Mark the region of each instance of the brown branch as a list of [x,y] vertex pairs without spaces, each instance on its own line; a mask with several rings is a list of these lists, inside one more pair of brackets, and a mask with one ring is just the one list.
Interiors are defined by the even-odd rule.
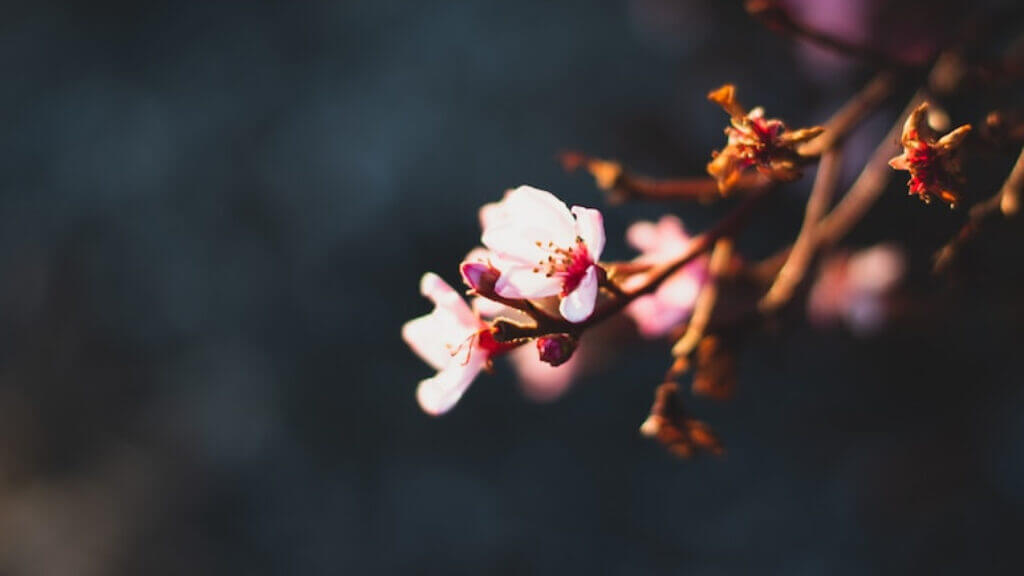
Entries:
[[816,241],[820,248],[833,245],[843,238],[863,217],[885,189],[892,175],[888,162],[899,150],[898,138],[901,133],[904,120],[924,99],[923,91],[918,91],[911,99],[897,121],[879,144],[862,171],[843,198],[821,222],[816,228]]
[[686,331],[673,347],[672,352],[673,356],[680,358],[688,357],[695,349],[703,337],[717,302],[719,278],[724,274],[732,258],[734,244],[731,237],[722,237],[715,244],[709,262],[709,278],[701,290],[694,305]]
[[897,76],[891,72],[882,72],[877,75],[828,119],[823,126],[825,130],[820,136],[800,147],[799,152],[801,156],[818,156],[841,143],[856,126],[888,98],[892,93],[897,83]]
[[1024,189],[1024,149],[1023,148],[1008,178],[1002,187],[1000,207],[1002,213],[1007,218],[1015,216],[1019,212],[1022,193],[1022,189]]
[[817,243],[815,238],[819,223],[827,213],[837,186],[841,170],[841,153],[834,149],[824,153],[820,161],[814,184],[806,205],[804,220],[800,231],[787,258],[775,278],[774,282],[759,303],[759,309],[764,313],[774,312],[790,300],[796,288],[802,281],[816,252]]
[[774,31],[797,38],[838,53],[870,64],[880,68],[894,68],[913,69],[923,67],[918,63],[905,60],[870,46],[858,44],[821,32],[793,19],[789,11],[776,0],[747,0],[744,5],[748,13],[761,21],[765,26]]
[[[567,151],[559,154],[559,160],[566,171],[572,172],[582,167],[592,175],[598,188],[606,192],[611,203],[620,203],[631,200],[640,200],[661,202],[668,201],[693,201],[708,203],[721,198],[715,179],[705,176],[676,179],[658,179],[632,173],[624,168],[619,162],[594,157],[575,151]],[[766,185],[768,180],[760,174],[752,173],[742,177],[736,187],[740,189],[750,189]]]
[[987,224],[999,217],[1012,218],[1019,212],[1021,195],[1024,188],[1024,150],[1023,148],[1009,175],[998,192],[986,200],[975,205],[969,210],[967,222],[960,229],[936,254],[934,258],[933,273],[938,274],[947,270],[966,245],[970,243]]

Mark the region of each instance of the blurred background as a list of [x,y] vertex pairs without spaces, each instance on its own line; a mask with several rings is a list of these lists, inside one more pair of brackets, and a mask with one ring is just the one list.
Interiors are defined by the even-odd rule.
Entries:
[[[909,247],[907,318],[870,337],[788,321],[752,337],[741,358],[738,396],[729,403],[695,400],[690,405],[726,442],[727,456],[680,461],[637,433],[667,362],[668,343],[629,343],[606,369],[579,379],[564,397],[544,405],[525,399],[507,365],[479,379],[453,413],[435,419],[420,413],[412,393],[431,372],[398,337],[402,323],[431,309],[417,291],[418,278],[429,269],[456,283],[458,260],[478,242],[477,208],[519,183],[548,188],[570,203],[605,207],[588,177],[562,173],[554,155],[569,147],[611,157],[653,175],[693,175],[723,141],[724,114],[705,100],[706,91],[728,81],[738,84],[740,99],[800,126],[820,122],[871,76],[864,68],[773,34],[745,15],[739,2],[708,0],[488,0],[352,1],[337,2],[8,2],[0,23],[3,123],[0,142],[0,574],[710,574],[1019,573],[1024,566],[1024,431],[1020,235],[1008,230],[986,238],[954,285],[928,279],[928,257],[960,224],[964,215],[922,205],[902,192],[903,174],[848,242],[855,247],[890,238]],[[849,1],[791,3],[806,22],[923,59],[963,16],[962,3]],[[741,240],[744,255],[762,257],[794,238],[807,184],[792,185]],[[909,85],[852,137],[847,155],[850,180],[914,88]],[[632,257],[621,237],[629,221],[661,215],[666,207],[639,204],[606,211],[610,258]],[[1014,158],[994,155],[972,181],[977,199],[995,190]],[[955,122],[976,121],[999,100],[979,93],[950,106]],[[671,207],[698,232],[723,213],[720,207]]]

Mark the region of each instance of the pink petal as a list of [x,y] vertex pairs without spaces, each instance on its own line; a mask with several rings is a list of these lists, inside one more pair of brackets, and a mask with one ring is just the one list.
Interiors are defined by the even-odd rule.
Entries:
[[427,413],[434,416],[440,415],[451,409],[458,401],[478,374],[486,364],[487,356],[486,352],[474,350],[465,363],[461,362],[452,362],[435,376],[420,382],[416,394],[419,405]]
[[701,270],[692,270],[688,266],[670,277],[655,293],[658,299],[664,302],[666,306],[683,310],[687,312],[692,309],[699,294],[703,281]]
[[524,394],[534,401],[545,402],[553,401],[565,393],[579,369],[579,361],[576,354],[564,364],[554,367],[539,360],[535,346],[523,346],[511,351],[509,357],[517,373]]
[[521,222],[533,222],[534,226],[560,232],[571,232],[574,224],[571,213],[565,204],[551,193],[528,186],[521,186],[507,194],[502,204],[508,218]]
[[658,338],[664,336],[685,319],[689,312],[680,308],[667,305],[654,295],[645,295],[634,301],[626,310],[627,314],[633,319],[637,326],[638,331],[644,338]]
[[654,223],[646,221],[640,221],[628,226],[626,233],[626,240],[628,244],[637,250],[645,253],[651,251],[655,250],[658,245],[658,237],[657,228]]
[[550,253],[549,243],[562,247],[572,246],[570,242],[564,238],[571,236],[571,228],[568,234],[555,235],[549,230],[528,225],[530,221],[526,220],[527,226],[521,223],[509,223],[501,226],[485,228],[480,241],[488,248],[498,255],[502,261],[512,261],[534,265],[541,261],[545,260]]
[[675,257],[684,251],[690,242],[690,238],[686,233],[681,221],[675,216],[665,215],[657,223],[643,222],[634,223],[627,230],[627,241],[643,253],[637,260],[649,263],[659,263]]
[[[443,320],[439,321],[438,314],[433,313],[408,321],[402,326],[402,338],[411,349],[423,360],[436,370],[444,368],[451,360],[451,349],[446,346],[446,342],[438,336],[438,328],[443,324]],[[464,337],[468,338],[471,333],[467,332]]]
[[903,276],[905,267],[904,258],[901,252],[895,247],[883,244],[862,250],[850,257],[847,266],[848,280],[854,290],[878,293],[883,293],[895,287]]
[[582,322],[588,318],[594,310],[598,289],[598,281],[596,267],[591,265],[586,271],[578,286],[559,302],[559,311],[564,318],[574,323]]
[[521,186],[507,194],[503,201],[480,212],[484,228],[481,239],[483,244],[503,257],[510,257],[526,262],[534,263],[546,257],[549,242],[561,248],[571,247],[575,239],[575,223],[566,205],[549,193],[527,186]]
[[599,260],[605,244],[605,233],[603,225],[603,217],[599,210],[586,208],[578,206],[573,206],[571,212],[576,216],[576,231],[580,238],[582,238],[587,247],[590,256],[595,262]]
[[505,268],[498,280],[495,287],[496,292],[503,297],[520,299],[527,298],[539,298],[556,295],[562,290],[562,279],[556,276],[549,276],[544,272],[534,272],[534,268],[530,265]]
[[435,302],[435,308],[431,313],[409,321],[402,326],[402,338],[415,353],[435,369],[442,369],[451,362],[452,352],[463,346],[469,337],[480,329],[483,324],[472,311],[460,295],[435,274],[427,272],[421,280],[421,292]]
[[436,274],[428,272],[421,278],[420,289],[423,295],[434,302],[436,306],[449,312],[460,322],[469,328],[475,330],[480,323],[461,295]]

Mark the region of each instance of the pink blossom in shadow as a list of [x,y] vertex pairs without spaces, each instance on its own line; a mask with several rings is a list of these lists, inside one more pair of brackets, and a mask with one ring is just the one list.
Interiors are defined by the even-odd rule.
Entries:
[[[634,321],[640,334],[647,338],[656,338],[664,336],[687,319],[692,310],[700,289],[707,277],[706,258],[699,258],[672,275],[651,294],[639,297],[627,307],[626,312]],[[643,253],[633,261],[640,264],[659,265],[673,259],[685,252],[692,239],[685,231],[681,221],[674,216],[666,215],[657,222],[636,222],[628,228],[626,238],[628,243]],[[645,281],[645,275],[641,273],[628,278],[623,284],[625,290],[635,289]]]
[[863,335],[877,330],[885,324],[890,311],[889,296],[902,280],[905,270],[904,256],[898,249],[890,245],[879,245],[851,254],[836,254],[825,260],[808,296],[808,316],[813,323],[824,324],[843,322],[854,332]]

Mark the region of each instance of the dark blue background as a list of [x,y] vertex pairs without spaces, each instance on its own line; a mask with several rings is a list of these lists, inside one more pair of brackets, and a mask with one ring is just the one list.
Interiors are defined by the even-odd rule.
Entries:
[[[584,378],[566,397],[550,405],[532,404],[518,393],[508,366],[478,381],[453,413],[434,420],[418,411],[412,391],[430,371],[398,339],[401,323],[430,309],[417,292],[418,276],[431,269],[456,282],[458,260],[478,239],[476,209],[509,187],[529,182],[572,202],[604,206],[588,178],[563,174],[553,157],[560,148],[581,148],[657,174],[697,174],[721,137],[724,115],[703,98],[709,88],[734,80],[744,100],[801,125],[819,122],[868,76],[848,65],[812,77],[791,44],[747,19],[738,4],[703,0],[542,1],[259,3],[41,3],[7,7],[0,19],[0,147],[0,574],[226,574],[511,573],[718,574],[1012,573],[1023,566],[1019,544],[1024,516],[1024,397],[1021,392],[1020,254],[993,240],[974,277],[951,290],[922,279],[917,292],[940,310],[865,341],[838,330],[814,333],[797,322],[754,336],[741,362],[740,393],[730,404],[695,401],[694,411],[721,432],[728,456],[678,462],[636,432],[667,362],[667,344],[630,345],[602,375]],[[894,187],[852,241],[866,244],[892,235],[911,244],[917,271],[961,216],[919,206]],[[746,254],[764,255],[792,237],[802,213],[798,185],[743,240]],[[610,257],[628,257],[621,235],[632,218],[657,216],[659,206],[630,206],[607,212]],[[893,101],[852,141],[851,162],[863,157],[899,109]],[[707,225],[721,210],[687,206],[680,211],[693,230]],[[992,161],[1005,173],[1009,157]]]

